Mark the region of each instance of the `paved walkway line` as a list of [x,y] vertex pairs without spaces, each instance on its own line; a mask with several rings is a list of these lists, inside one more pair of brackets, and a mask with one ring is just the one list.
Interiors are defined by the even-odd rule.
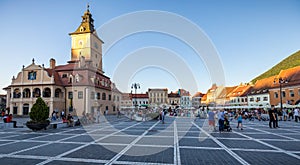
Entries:
[[191,123],[195,126],[209,137],[216,143],[225,150],[225,151],[239,162],[244,165],[250,165],[250,164],[238,155],[232,151],[232,150],[227,147],[222,143],[214,137],[208,133],[203,129],[193,122]]
[[[96,143],[96,141],[91,141],[93,142],[90,142],[86,144],[73,149],[68,151],[49,159],[39,163],[36,165],[43,165],[48,163],[52,161],[57,159],[58,157],[58,159],[68,154],[76,151],[92,144]],[[135,126],[140,124],[141,123],[137,123],[135,124],[130,126],[118,131],[107,135],[98,139],[97,141],[101,140],[108,137],[123,131],[127,129]],[[106,128],[105,126],[104,128]]]
[[[272,132],[267,131],[258,129],[256,128],[254,128],[250,126],[245,126],[245,128],[249,128],[263,133],[270,134],[282,137],[288,139],[295,141],[299,141],[299,140],[294,138],[282,135],[278,133],[277,134]],[[286,129],[277,128],[280,130],[284,130]],[[256,122],[255,125],[257,125]]]
[[[253,140],[257,142],[272,148],[274,148],[274,149],[286,154],[289,155],[298,159],[300,159],[300,156],[297,155],[289,151],[284,150],[280,148],[267,143],[262,141],[258,139],[256,139],[246,135],[239,132],[232,131],[240,135],[250,139],[251,140]],[[250,128],[249,126],[248,128]],[[276,133],[275,135],[277,135]]]
[[[58,133],[52,133],[41,136],[39,136],[23,140],[15,140],[12,142],[1,144],[0,146],[7,145],[9,145],[20,142],[27,142],[29,140],[33,140],[37,138],[46,137],[52,135],[54,135],[69,131],[70,130],[65,130],[67,131],[63,131]],[[12,155],[22,152],[26,151],[40,147],[48,145],[54,142],[50,142],[43,144],[39,145],[29,148],[28,148],[21,150],[17,151],[7,154],[0,155],[0,159],[1,158],[5,156],[6,157],[10,157]]]
[[[153,129],[159,122],[160,124],[160,121],[158,121],[155,123],[141,135],[139,136],[128,145],[121,151],[116,155],[107,163],[104,165],[109,165],[114,164],[117,160],[118,159],[124,154],[135,144],[149,132],[149,130]],[[142,121],[141,123],[143,123]]]
[[174,127],[174,164],[181,165],[180,153],[179,144],[178,135],[177,126],[176,119],[173,123]]

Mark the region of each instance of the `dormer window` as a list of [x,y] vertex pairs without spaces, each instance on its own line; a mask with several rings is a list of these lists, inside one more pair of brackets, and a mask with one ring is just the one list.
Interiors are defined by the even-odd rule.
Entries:
[[69,78],[69,83],[73,83],[73,77],[72,74]]
[[80,27],[80,32],[83,32],[84,31],[84,27]]
[[63,74],[62,77],[63,78],[67,78],[68,77],[67,74]]

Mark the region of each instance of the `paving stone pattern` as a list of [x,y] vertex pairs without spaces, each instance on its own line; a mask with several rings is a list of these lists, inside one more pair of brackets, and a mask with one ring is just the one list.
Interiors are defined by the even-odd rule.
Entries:
[[231,122],[233,132],[213,132],[207,128],[207,121],[203,119],[185,118],[178,117],[176,118],[166,117],[165,125],[158,121],[137,122],[129,120],[125,117],[107,116],[107,120],[103,120],[99,123],[86,126],[44,130],[43,131],[33,132],[27,128],[3,129],[0,130],[0,164],[15,165],[30,165],[34,164],[43,165],[68,165],[87,164],[91,165],[102,164],[176,164],[198,165],[203,164],[296,164],[300,163],[300,124],[292,121],[279,121],[280,128],[274,129],[269,129],[267,121],[244,121],[244,130],[236,129],[236,121]]

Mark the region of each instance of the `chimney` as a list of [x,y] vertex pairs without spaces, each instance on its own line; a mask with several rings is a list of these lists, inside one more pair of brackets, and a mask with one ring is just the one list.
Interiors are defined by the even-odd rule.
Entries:
[[50,69],[54,69],[56,65],[56,63],[55,59],[51,58],[50,61]]

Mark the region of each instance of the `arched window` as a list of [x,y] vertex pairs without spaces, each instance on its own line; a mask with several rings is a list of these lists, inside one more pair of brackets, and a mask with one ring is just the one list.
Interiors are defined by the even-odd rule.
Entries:
[[30,98],[31,94],[30,90],[31,89],[25,88],[23,92],[23,98]]
[[71,74],[69,77],[69,83],[73,83],[73,76]]
[[102,93],[102,100],[106,100],[106,94],[104,93]]
[[13,98],[20,98],[21,96],[21,92],[19,88],[16,88],[13,93]]
[[100,98],[101,94],[99,93],[97,93],[97,99],[100,100]]
[[45,98],[51,97],[51,89],[49,88],[45,88],[43,92],[43,97],[47,97]]
[[57,88],[56,90],[55,88],[55,96],[56,98],[60,98],[61,95],[62,97],[62,93],[61,89]]
[[33,97],[40,97],[41,96],[41,92],[39,88],[35,88],[33,91]]

